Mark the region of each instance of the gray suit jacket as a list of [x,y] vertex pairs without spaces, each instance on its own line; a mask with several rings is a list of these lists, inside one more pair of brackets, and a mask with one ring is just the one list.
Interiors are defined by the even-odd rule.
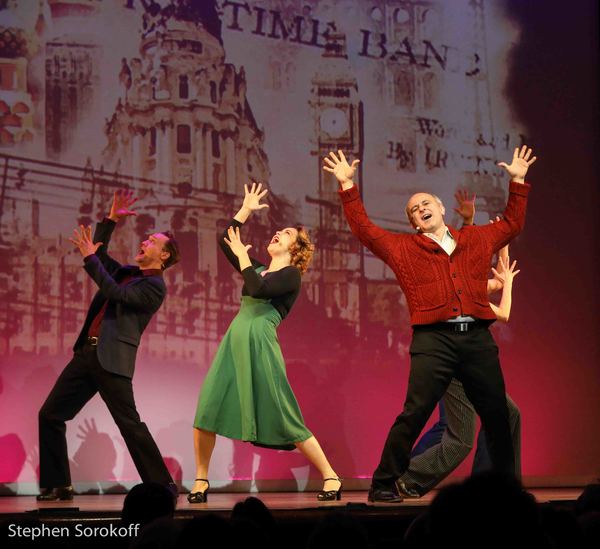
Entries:
[[107,248],[116,223],[106,219],[97,224],[94,236],[94,242],[104,242],[95,255],[85,257],[84,268],[99,288],[91,303],[84,325],[74,346],[74,351],[78,349],[85,343],[90,325],[107,300],[108,303],[101,326],[97,351],[97,356],[102,367],[108,371],[131,378],[134,372],[136,354],[141,336],[153,315],[161,306],[167,291],[162,276],[137,276],[121,287],[118,283],[128,276],[140,274],[138,266],[122,265],[107,254]]

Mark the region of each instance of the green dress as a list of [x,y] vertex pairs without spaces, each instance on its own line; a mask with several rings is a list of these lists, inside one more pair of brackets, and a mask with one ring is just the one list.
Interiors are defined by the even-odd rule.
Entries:
[[[249,267],[242,272],[245,281],[240,310],[230,325],[219,346],[216,355],[204,381],[198,403],[194,426],[229,438],[252,442],[256,445],[279,449],[293,450],[296,442],[304,441],[313,435],[306,427],[296,399],[287,379],[285,364],[277,336],[276,328],[290,308],[299,292],[300,274],[297,268],[290,266],[262,277],[259,273],[266,267],[253,259],[253,267]],[[232,264],[239,270],[238,260],[223,243],[221,247]],[[231,221],[234,227],[241,224]]]

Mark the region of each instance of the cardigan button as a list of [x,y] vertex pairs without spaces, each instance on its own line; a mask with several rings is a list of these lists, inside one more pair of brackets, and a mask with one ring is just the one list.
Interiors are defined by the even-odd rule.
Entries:
[[452,308],[453,312],[458,312],[458,308],[454,307]]

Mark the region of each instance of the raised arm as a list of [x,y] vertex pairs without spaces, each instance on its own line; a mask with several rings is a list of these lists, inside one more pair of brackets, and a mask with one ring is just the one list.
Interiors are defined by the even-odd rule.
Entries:
[[99,244],[98,248],[95,253],[98,258],[102,263],[104,267],[108,272],[113,274],[121,267],[120,263],[108,254],[108,248],[112,234],[116,226],[115,222],[108,218],[104,218],[101,222],[97,223],[94,231],[93,242]]
[[270,207],[266,204],[261,204],[260,200],[265,197],[268,192],[267,189],[262,190],[262,183],[253,183],[250,190],[246,184],[244,186],[245,194],[243,203],[241,208],[235,215],[230,224],[224,230],[219,239],[219,245],[222,251],[232,266],[240,273],[245,267],[250,266],[257,268],[264,265],[256,259],[248,257],[249,264],[242,266],[238,257],[232,250],[227,241],[228,233],[231,228],[239,232],[240,228],[254,211]]
[[515,270],[516,264],[516,260],[511,264],[508,256],[500,256],[498,262],[498,269],[491,268],[495,277],[501,280],[503,285],[502,290],[502,294],[500,302],[498,306],[491,303],[489,304],[499,321],[508,322],[510,316],[512,300],[512,287],[514,278],[521,270]]
[[109,215],[96,225],[93,240],[94,243],[101,243],[96,252],[96,256],[100,259],[104,267],[108,272],[113,274],[121,267],[120,263],[108,255],[108,247],[112,234],[118,222],[124,217],[137,215],[137,213],[130,208],[137,200],[133,195],[133,191],[123,190],[116,190],[113,195],[113,199]]
[[399,236],[380,227],[371,221],[365,210],[357,188],[352,179],[360,160],[356,159],[349,165],[341,149],[337,154],[330,152],[329,157],[325,157],[323,169],[335,176],[339,183],[341,188],[339,192],[345,215],[352,233],[370,250],[382,260],[386,261],[395,241]]
[[504,168],[511,177],[511,182],[509,188],[509,198],[502,219],[492,225],[484,226],[475,228],[485,233],[486,239],[492,247],[493,253],[507,244],[519,234],[524,227],[527,199],[530,187],[525,181],[525,176],[530,166],[536,161],[537,157],[531,157],[533,149],[523,146],[520,150],[516,148],[514,152],[512,163],[509,165],[503,162],[497,164]]

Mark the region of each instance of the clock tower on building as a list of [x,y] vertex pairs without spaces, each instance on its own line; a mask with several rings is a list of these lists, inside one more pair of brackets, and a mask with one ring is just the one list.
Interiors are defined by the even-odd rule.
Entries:
[[[362,248],[348,229],[337,193],[339,184],[333,175],[322,170],[323,158],[333,151],[342,150],[350,158],[361,158],[363,151],[362,103],[359,98],[357,82],[347,57],[345,34],[330,34],[319,67],[312,80],[310,103],[314,124],[311,155],[315,157],[317,180],[316,196],[307,196],[307,202],[316,205],[318,215],[315,231],[315,239],[317,250],[315,272],[319,278],[316,282],[314,301],[324,307],[328,312],[360,326],[365,309],[362,305],[365,297],[364,261]],[[362,171],[360,163],[354,180],[362,190]]]

